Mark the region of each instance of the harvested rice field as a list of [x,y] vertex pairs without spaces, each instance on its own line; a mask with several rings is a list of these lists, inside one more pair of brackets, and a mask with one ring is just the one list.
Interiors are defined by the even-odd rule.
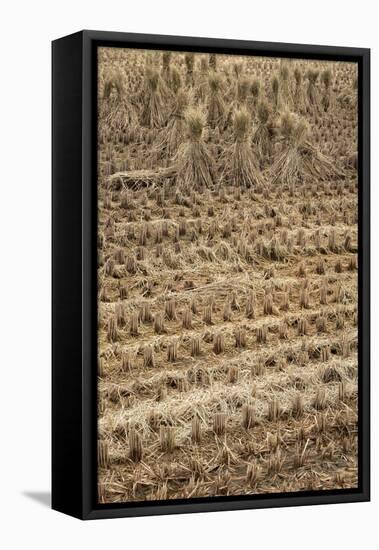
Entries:
[[358,214],[357,148],[357,67],[353,63],[165,52],[100,47],[98,57],[98,502],[113,503],[357,488],[358,390],[357,348]]

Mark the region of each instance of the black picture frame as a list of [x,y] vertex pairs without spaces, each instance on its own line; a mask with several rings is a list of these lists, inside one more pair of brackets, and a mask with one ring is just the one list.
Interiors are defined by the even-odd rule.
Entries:
[[[53,265],[52,320],[52,508],[81,519],[89,519],[258,508],[368,501],[370,497],[370,49],[185,37],[106,32],[85,30],[52,42],[52,161]],[[359,487],[355,489],[233,497],[225,497],[116,504],[96,504],[96,335],[97,325],[96,260],[97,208],[96,172],[97,122],[96,77],[96,50],[98,46],[117,46],[136,48],[301,58],[312,59],[354,61],[358,62],[359,132],[358,141],[359,157],[359,269],[358,273],[359,301],[358,355],[359,359]]]

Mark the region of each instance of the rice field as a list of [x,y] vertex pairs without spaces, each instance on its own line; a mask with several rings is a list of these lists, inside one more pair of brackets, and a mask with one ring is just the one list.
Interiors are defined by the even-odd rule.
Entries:
[[349,488],[357,487],[357,336],[357,188],[357,66],[350,63],[150,51],[100,47],[98,65],[98,497],[100,504]]

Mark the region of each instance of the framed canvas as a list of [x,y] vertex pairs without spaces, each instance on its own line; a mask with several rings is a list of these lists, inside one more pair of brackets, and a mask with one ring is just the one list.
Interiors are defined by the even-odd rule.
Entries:
[[370,302],[369,236],[370,124],[370,53],[367,49],[85,31],[53,41],[53,274],[52,508],[83,519],[365,501],[369,500],[370,459],[369,454],[370,415],[369,360]]

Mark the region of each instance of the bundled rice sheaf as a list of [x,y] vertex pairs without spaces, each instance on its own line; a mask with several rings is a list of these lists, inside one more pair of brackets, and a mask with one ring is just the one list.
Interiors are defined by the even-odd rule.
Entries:
[[162,54],[162,78],[164,79],[168,86],[172,85],[171,84],[171,62],[172,52],[168,51],[164,51]]
[[169,85],[170,89],[174,95],[176,95],[181,87],[182,87],[182,80],[181,75],[179,71],[176,67],[172,67],[170,70],[170,76]]
[[203,133],[206,121],[205,113],[199,108],[190,108],[184,113],[187,136],[187,140],[180,147],[174,161],[177,172],[177,180],[187,188],[195,188],[212,187],[215,182],[216,170],[214,159],[210,152],[208,147],[203,138]]
[[208,81],[209,88],[208,95],[208,122],[211,128],[219,127],[222,130],[225,124],[226,114],[226,106],[222,94],[222,76],[218,73],[213,72],[209,74]]
[[286,108],[292,110],[293,108],[293,97],[290,78],[290,73],[289,68],[287,63],[281,63],[279,71],[279,106],[286,106]]
[[187,53],[185,54],[186,74],[186,85],[190,87],[193,86],[194,82],[194,73],[195,57],[193,53]]
[[195,94],[196,100],[200,101],[201,103],[205,103],[207,98],[208,92],[208,81],[209,67],[207,58],[203,55],[200,59],[200,63],[198,71],[197,81],[196,83]]
[[309,127],[306,121],[293,113],[287,112],[282,115],[280,122],[280,129],[283,141],[283,150],[279,152],[271,167],[271,177],[274,184],[279,182],[290,186],[314,178],[324,181],[329,179],[340,178],[344,178],[344,173],[336,167],[334,162],[328,157],[320,152],[309,140]]
[[257,106],[257,121],[252,141],[256,148],[258,158],[260,161],[261,165],[266,161],[270,159],[272,152],[272,141],[274,130],[272,120],[272,111],[268,102],[262,99]]
[[316,114],[319,112],[320,104],[319,92],[317,88],[317,81],[319,74],[318,70],[309,69],[306,75],[308,80],[306,96],[307,96],[307,100],[308,110],[311,113]]
[[235,111],[233,119],[233,131],[234,143],[225,152],[224,161],[225,165],[224,176],[227,181],[232,184],[243,187],[254,187],[263,185],[264,181],[259,167],[259,163],[255,155],[254,149],[251,144],[251,118],[246,108],[242,108]]
[[[172,64],[172,52],[167,51],[162,53],[162,68],[159,75],[159,85],[162,97],[165,104],[168,103],[170,106],[174,99],[176,94],[182,85],[182,80],[181,75],[177,68]],[[138,90],[138,94],[140,95],[140,90]]]
[[295,82],[295,84],[293,96],[293,100],[294,110],[300,114],[305,114],[306,108],[306,96],[304,88],[303,77],[300,67],[295,67],[293,74]]
[[333,98],[331,90],[332,80],[332,74],[330,69],[325,69],[321,74],[321,81],[323,85],[323,88],[321,100],[321,105],[324,111],[327,112],[332,108]]
[[209,188],[214,185],[216,176],[216,169],[215,162],[203,137],[203,133],[206,121],[205,115],[201,109],[197,108],[189,108],[184,112],[185,136],[185,140],[180,146],[170,165],[165,168],[161,167],[151,170],[140,170],[120,172],[110,175],[109,182],[115,186],[121,184],[131,188],[137,188],[141,186],[162,185],[165,180],[175,178],[178,183],[189,189],[201,189],[205,187]]
[[175,155],[185,136],[185,128],[184,111],[188,108],[190,101],[189,93],[184,90],[180,89],[176,94],[174,108],[168,120],[167,124],[161,131],[154,146],[155,149],[159,155],[167,159],[172,159]]
[[276,113],[280,110],[281,106],[280,102],[279,85],[279,80],[277,76],[276,75],[272,77],[271,82],[271,98],[273,111]]
[[256,78],[250,82],[250,96],[249,100],[251,104],[251,108],[253,112],[254,116],[255,116],[256,111],[261,95],[261,85],[260,81]]
[[120,71],[112,71],[105,77],[102,96],[99,99],[99,116],[105,126],[114,131],[125,131],[131,125],[135,125],[138,119],[136,106],[130,100],[125,87],[125,83]]
[[149,128],[160,128],[164,126],[166,121],[166,111],[164,98],[162,92],[162,84],[158,71],[147,66],[145,77],[145,90],[143,98],[143,107],[141,117],[141,124]]
[[[236,91],[236,106],[240,108],[241,107],[246,106],[247,108],[250,99],[251,89],[251,83],[249,77],[243,76],[237,80]],[[259,93],[259,88],[258,91]]]
[[211,70],[216,71],[217,69],[217,58],[216,54],[213,53],[209,55],[209,66]]
[[[246,108],[249,112],[251,109],[251,87],[250,78],[239,73],[239,70],[242,70],[242,65],[241,68],[237,70],[238,77],[239,78],[235,79],[237,83],[231,82],[231,85],[235,86],[235,94],[231,98],[231,100],[228,104],[228,99],[226,99],[226,104],[227,114],[225,118],[224,124],[224,128],[228,129],[233,127],[233,122],[234,114],[237,109]],[[239,63],[236,67],[240,67]]]

